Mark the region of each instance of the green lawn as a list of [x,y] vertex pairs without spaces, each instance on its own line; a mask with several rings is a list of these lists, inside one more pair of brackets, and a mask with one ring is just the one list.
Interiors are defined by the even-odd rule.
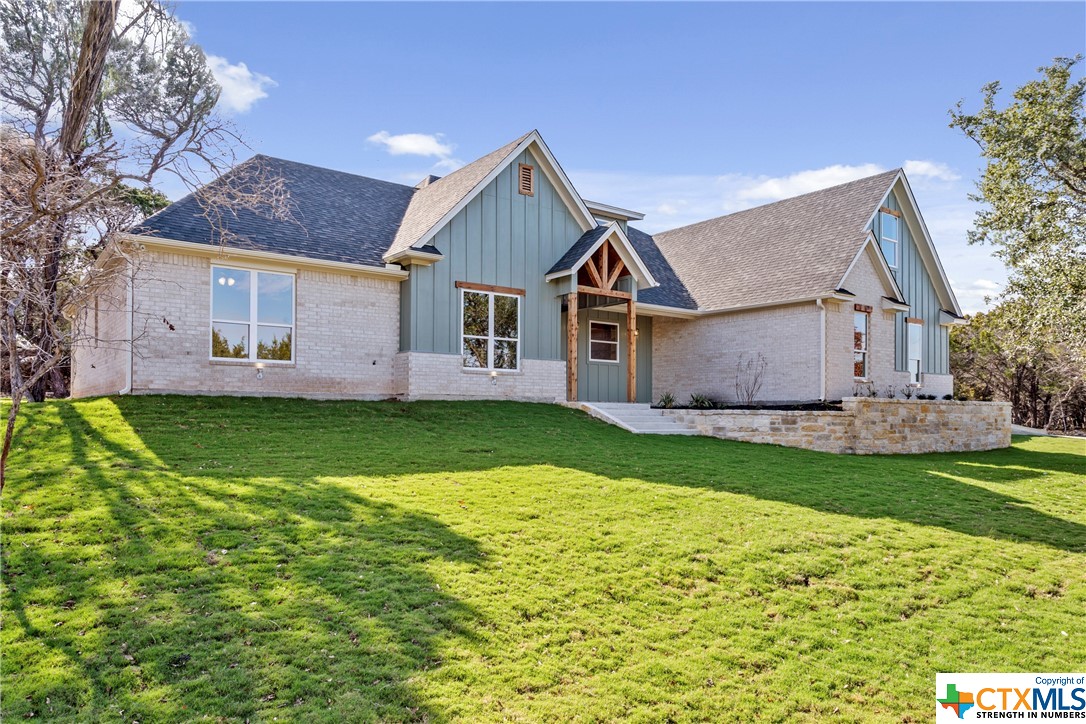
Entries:
[[1086,441],[1017,437],[1014,449],[984,453],[888,457],[849,457],[699,438],[634,436],[560,407],[506,403],[341,403],[219,398],[129,397],[26,406],[3,499],[2,704],[5,721],[29,717],[152,722],[196,719],[324,721],[389,720],[731,720],[842,717],[847,720],[924,721],[933,718],[936,671],[1082,671],[1086,652]]

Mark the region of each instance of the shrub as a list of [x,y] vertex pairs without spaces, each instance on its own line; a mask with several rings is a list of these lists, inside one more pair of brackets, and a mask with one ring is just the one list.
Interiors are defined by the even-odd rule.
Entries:
[[658,403],[658,407],[669,409],[675,406],[675,396],[670,392],[666,392],[661,395]]
[[933,400],[937,399],[935,394],[917,394],[916,396],[918,400]]
[[[944,401],[945,400],[954,400],[955,398],[953,394],[947,394],[943,396]],[[934,396],[932,396],[932,399],[934,399]]]
[[689,406],[694,409],[710,409],[714,407],[712,400],[708,396],[696,393],[691,395]]
[[[902,395],[906,400],[910,399],[914,396],[915,390],[911,385],[907,385],[903,387],[902,386],[901,391]],[[923,396],[918,394],[915,396],[919,399],[923,399]]]

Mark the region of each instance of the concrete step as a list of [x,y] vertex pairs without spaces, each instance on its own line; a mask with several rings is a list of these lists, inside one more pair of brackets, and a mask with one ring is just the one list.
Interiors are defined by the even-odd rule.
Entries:
[[636,434],[695,435],[699,434],[695,427],[671,416],[664,415],[661,410],[651,408],[648,404],[624,403],[577,403],[578,407],[593,416]]

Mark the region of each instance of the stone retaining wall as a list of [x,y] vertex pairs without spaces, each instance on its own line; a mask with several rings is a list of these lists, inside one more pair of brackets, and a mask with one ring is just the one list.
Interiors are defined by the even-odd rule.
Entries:
[[891,454],[987,450],[1008,447],[1010,443],[1011,408],[1009,403],[899,400],[872,398],[844,398],[841,411],[717,410],[667,410],[663,412],[696,427],[701,434],[725,439],[796,447],[826,452],[854,454]]

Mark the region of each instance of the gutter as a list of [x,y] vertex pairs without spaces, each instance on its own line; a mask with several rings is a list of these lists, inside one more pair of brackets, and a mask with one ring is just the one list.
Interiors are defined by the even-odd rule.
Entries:
[[134,267],[129,260],[128,265],[126,296],[127,317],[126,322],[126,333],[128,348],[128,360],[125,371],[126,380],[124,388],[118,391],[118,395],[126,395],[131,393],[133,380],[134,348],[134,341],[133,337],[134,327]]
[[821,340],[820,345],[820,401],[826,401],[826,310],[822,298],[817,298],[816,304],[820,311],[820,336]]

